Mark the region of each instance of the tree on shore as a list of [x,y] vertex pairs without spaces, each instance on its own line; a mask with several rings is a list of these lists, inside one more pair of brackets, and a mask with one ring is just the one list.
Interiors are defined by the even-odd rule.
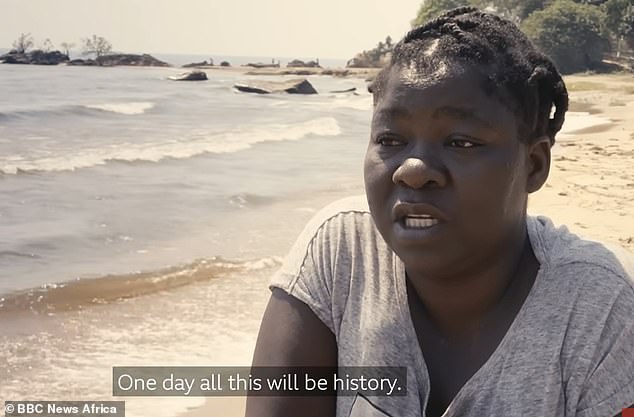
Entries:
[[46,38],[42,44],[40,45],[39,50],[43,51],[44,52],[49,52],[53,50],[54,48],[54,46],[50,38]]
[[544,9],[551,5],[555,0],[470,0],[469,3],[474,6],[483,9],[491,10],[504,17],[516,23],[519,23],[528,17],[533,12]]
[[30,33],[24,34],[26,33],[21,33],[17,40],[14,41],[12,45],[15,51],[21,54],[25,53],[34,46],[33,38]]
[[558,65],[563,72],[570,72],[596,69],[600,67],[604,54],[612,50],[618,58],[623,51],[634,51],[634,7],[633,0],[423,0],[416,17],[412,22],[413,27],[420,25],[453,8],[464,6],[474,6],[483,10],[492,11],[517,23],[540,50],[550,56]]
[[66,42],[61,42],[60,45],[64,52],[67,57],[70,58],[69,51],[70,53],[70,49],[72,49],[75,45],[74,43]]
[[[518,23],[522,22],[534,12],[546,9],[558,0],[423,0],[416,17],[412,22],[413,27],[417,26],[440,15],[445,12],[454,8],[464,6],[474,6],[484,10],[492,11]],[[576,3],[595,7],[600,13],[604,14],[606,29],[615,34],[626,36],[632,29],[634,17],[634,6],[631,0],[572,0]]]
[[472,5],[472,3],[468,0],[424,0],[420,7],[416,17],[411,23],[412,27],[419,26],[428,21],[440,15],[445,12],[458,7]]
[[83,44],[83,50],[82,54],[87,55],[94,54],[98,58],[109,53],[112,49],[112,45],[103,37],[99,36],[93,34],[91,38],[86,38],[82,40]]
[[364,51],[358,54],[346,64],[346,67],[361,67],[365,68],[374,67],[380,67],[385,64],[391,55],[394,45],[390,36],[386,36],[385,42],[380,41],[374,49]]
[[598,7],[587,4],[577,3],[571,0],[558,0],[545,9],[534,12],[522,23],[522,30],[533,40],[540,50],[552,58],[562,73],[571,73],[597,68],[601,64],[603,55],[609,48],[607,40],[603,35],[603,15]]
[[631,0],[608,0],[601,6],[605,12],[605,18],[606,26],[616,43],[616,51],[618,56],[624,46],[634,49],[634,5]]

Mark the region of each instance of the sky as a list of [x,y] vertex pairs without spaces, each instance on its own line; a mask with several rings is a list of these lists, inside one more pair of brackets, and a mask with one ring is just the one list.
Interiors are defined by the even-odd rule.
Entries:
[[37,48],[48,37],[57,48],[61,42],[73,42],[78,50],[82,39],[94,34],[105,37],[117,52],[249,56],[349,59],[362,50],[370,49],[389,35],[396,41],[405,34],[423,0],[319,0],[315,1],[295,0],[0,0],[0,48],[8,48],[21,33],[32,33]]

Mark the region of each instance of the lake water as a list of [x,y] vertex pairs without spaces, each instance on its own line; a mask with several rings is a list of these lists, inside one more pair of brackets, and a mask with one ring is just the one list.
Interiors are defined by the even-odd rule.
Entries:
[[[253,95],[236,92],[232,87],[237,81],[258,78],[231,72],[209,70],[207,82],[183,83],[166,80],[179,68],[126,68],[50,67],[0,65],[0,288],[0,398],[111,399],[110,368],[116,365],[248,365],[267,292],[266,283],[306,221],[322,206],[339,197],[362,192],[361,160],[368,140],[371,100],[363,80],[309,77],[320,95]],[[129,399],[127,415],[172,415],[198,399]],[[328,92],[356,87],[358,95]]]

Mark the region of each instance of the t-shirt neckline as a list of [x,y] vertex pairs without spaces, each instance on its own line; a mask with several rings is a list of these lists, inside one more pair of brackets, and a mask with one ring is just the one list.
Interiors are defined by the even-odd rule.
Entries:
[[[503,357],[506,346],[510,343],[531,307],[542,284],[544,272],[547,266],[540,240],[538,223],[537,219],[527,216],[527,228],[529,240],[536,258],[540,264],[535,280],[519,311],[498,345],[493,352],[480,368],[472,375],[460,389],[441,417],[449,417],[451,412],[466,394],[477,389],[477,380],[482,379],[485,374]],[[418,340],[409,308],[407,294],[405,265],[393,251],[393,257],[394,274],[397,297],[398,309],[411,352],[415,363],[414,375],[419,382],[419,392],[421,411],[424,417],[430,392],[430,382],[429,373]]]

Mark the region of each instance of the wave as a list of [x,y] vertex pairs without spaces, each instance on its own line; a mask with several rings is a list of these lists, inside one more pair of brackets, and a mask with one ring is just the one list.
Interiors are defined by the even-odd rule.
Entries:
[[129,144],[123,144],[117,147],[86,149],[77,151],[73,154],[66,153],[62,155],[35,159],[30,161],[26,160],[16,160],[13,156],[0,157],[0,174],[10,175],[24,173],[64,171],[69,171],[101,165],[111,162],[127,163],[142,162],[158,162],[164,159],[185,159],[208,153],[230,153],[248,149],[256,143],[295,140],[299,140],[310,135],[327,136],[336,136],[342,133],[337,120],[332,117],[325,117],[294,124],[272,124],[250,128],[240,128],[229,131],[213,134],[199,134],[179,140],[168,140],[161,143]]
[[172,267],[155,271],[118,275],[109,275],[92,279],[80,279],[68,282],[47,284],[40,287],[16,292],[0,297],[0,316],[13,313],[28,312],[43,314],[82,309],[95,305],[107,304],[163,291],[167,291],[187,285],[212,280],[228,274],[275,268],[281,264],[281,259],[276,256],[248,261],[232,261],[216,258],[199,260],[190,264]]
[[[365,93],[360,94],[358,93],[353,94],[347,93],[344,94],[330,93],[327,100],[319,101],[316,100],[312,101],[295,102],[290,100],[271,100],[267,105],[272,107],[289,108],[302,108],[314,110],[322,110],[331,111],[334,109],[349,109],[367,112],[371,112],[372,108],[372,96]],[[265,94],[262,99],[268,98]]]
[[251,193],[239,193],[229,197],[229,203],[240,208],[243,208],[249,206],[260,206],[265,205],[275,200],[275,198],[271,196],[267,196]]
[[0,260],[3,258],[13,258],[11,257],[25,258],[36,259],[41,257],[37,255],[32,253],[24,253],[15,251],[5,250],[4,251],[0,251]]
[[21,110],[17,110],[5,112],[0,112],[0,121],[20,120],[36,118],[39,119],[55,117],[72,116],[101,116],[105,112],[126,115],[135,115],[142,114],[155,107],[155,103],[149,102],[114,102],[110,103],[103,103],[80,105],[65,105],[49,108]]
[[339,97],[333,100],[332,107],[337,108],[342,108],[358,110],[365,111],[372,111],[372,95],[352,96],[347,95],[340,98]]
[[99,110],[121,114],[128,115],[133,115],[142,114],[146,111],[153,108],[155,104],[151,102],[128,102],[126,103],[107,103],[101,104],[85,105],[84,107],[91,109]]

